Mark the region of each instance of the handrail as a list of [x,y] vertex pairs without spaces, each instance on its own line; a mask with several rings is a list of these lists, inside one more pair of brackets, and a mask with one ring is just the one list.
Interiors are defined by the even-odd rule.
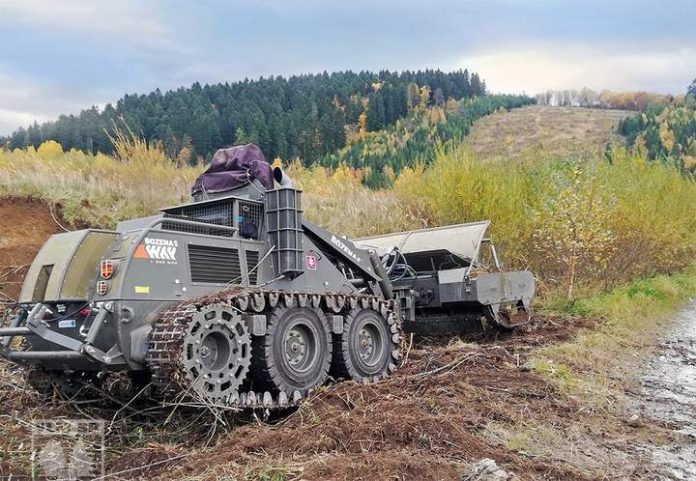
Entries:
[[140,230],[140,234],[135,243],[136,245],[142,242],[149,231],[153,230],[156,226],[165,222],[169,222],[198,227],[202,227],[213,228],[219,230],[225,230],[231,232],[238,232],[238,227],[233,227],[208,223],[204,222],[185,219],[180,219],[173,217],[162,217],[153,221],[144,228]]

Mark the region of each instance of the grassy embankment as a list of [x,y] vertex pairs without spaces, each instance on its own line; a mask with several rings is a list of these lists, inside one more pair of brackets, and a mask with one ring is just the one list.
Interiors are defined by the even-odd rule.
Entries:
[[636,386],[636,371],[632,369],[645,351],[654,345],[677,308],[696,295],[696,265],[692,265],[680,272],[637,280],[607,292],[577,300],[571,305],[564,305],[561,313],[604,320],[597,328],[580,332],[572,342],[545,348],[538,350],[532,362],[534,369],[552,379],[566,392],[591,394],[602,404],[612,386],[633,390]]
[[101,227],[113,227],[118,220],[151,214],[161,207],[181,202],[189,197],[189,189],[200,169],[187,167],[179,168],[156,146],[149,146],[143,141],[121,135],[117,140],[116,158],[100,154],[94,156],[75,150],[64,152],[57,143],[46,143],[37,149],[8,151],[0,149],[0,197],[32,197],[60,207],[62,217],[71,224]]

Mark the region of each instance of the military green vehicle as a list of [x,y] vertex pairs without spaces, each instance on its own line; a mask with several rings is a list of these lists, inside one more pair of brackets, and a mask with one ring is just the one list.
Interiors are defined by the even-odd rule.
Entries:
[[[403,333],[450,334],[481,326],[512,328],[527,322],[535,282],[530,272],[502,272],[493,246],[485,236],[488,221],[354,240],[333,234],[303,219],[301,193],[279,169],[272,170],[257,147],[248,145],[218,151],[206,172],[195,182],[192,203],[162,209],[156,216],[123,221],[113,230],[89,229],[53,235],[41,249],[26,275],[15,316],[0,331],[0,356],[26,367],[32,384],[67,389],[76,383],[94,382],[111,372],[122,371],[151,382],[160,396],[184,395],[219,406],[275,409],[294,405],[330,378],[375,383],[396,371],[401,355]],[[489,267],[481,262],[484,249],[493,260]]]

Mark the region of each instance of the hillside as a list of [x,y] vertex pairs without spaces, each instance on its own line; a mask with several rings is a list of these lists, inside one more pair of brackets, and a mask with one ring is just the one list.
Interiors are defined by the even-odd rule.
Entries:
[[93,106],[77,115],[62,115],[55,121],[18,129],[6,141],[9,148],[37,147],[46,140],[56,140],[67,150],[75,148],[89,153],[113,153],[110,137],[118,123],[125,122],[129,128],[149,142],[159,141],[169,157],[194,164],[199,157],[208,158],[216,149],[235,144],[254,143],[260,146],[269,159],[299,157],[308,165],[344,146],[349,132],[354,130],[379,131],[406,116],[418,105],[431,106],[443,105],[449,100],[485,95],[485,84],[478,74],[460,70],[446,73],[439,70],[425,70],[415,72],[363,71],[356,73],[352,71],[292,76],[287,79],[281,76],[210,85],[195,83],[190,87],[163,92],[157,90],[148,94],[128,94],[113,104],[109,103],[102,109]]
[[449,102],[444,106],[428,106],[425,102],[413,110],[407,118],[397,120],[394,125],[375,132],[361,132],[349,139],[346,146],[335,153],[321,158],[321,164],[335,169],[342,165],[366,171],[363,182],[367,187],[376,188],[389,187],[406,166],[412,168],[419,164],[430,165],[435,156],[435,152],[444,145],[456,144],[466,137],[475,121],[493,113],[507,111],[531,104],[533,99],[523,95],[508,95],[496,94]]
[[696,85],[693,95],[688,96],[683,106],[667,106],[655,108],[648,112],[631,116],[623,120],[619,127],[619,132],[626,136],[626,144],[644,153],[648,158],[680,166],[685,170],[696,174]]
[[529,106],[522,108],[493,114],[479,120],[474,125],[466,142],[479,157],[501,157],[509,159],[518,159],[530,151],[542,150],[549,154],[563,156],[580,152],[596,151],[602,149],[606,144],[621,139],[615,132],[621,120],[635,113],[630,111],[572,107]]

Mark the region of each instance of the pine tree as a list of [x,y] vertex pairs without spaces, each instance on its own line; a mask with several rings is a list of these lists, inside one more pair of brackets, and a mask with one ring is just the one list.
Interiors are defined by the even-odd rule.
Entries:
[[249,143],[248,140],[247,134],[245,132],[242,127],[237,127],[236,132],[235,130],[234,143],[236,145],[241,145]]
[[383,96],[381,92],[378,92],[370,95],[368,105],[366,126],[368,131],[377,131],[382,129],[385,125],[385,109]]
[[689,95],[696,99],[696,77],[691,84],[687,87],[687,95]]
[[[304,160],[310,163],[344,146],[347,126],[359,131],[376,131],[392,126],[420,105],[422,87],[435,93],[426,104],[482,94],[486,86],[477,75],[471,74],[475,85],[471,86],[468,70],[446,73],[436,70],[413,72],[340,72],[328,74],[294,76],[289,78],[275,77],[205,86],[195,82],[191,87],[164,92],[156,90],[146,95],[127,95],[101,110],[93,106],[77,115],[62,115],[56,121],[22,127],[4,140],[10,148],[36,147],[46,140],[56,140],[67,150],[76,148],[88,151],[110,153],[113,149],[106,132],[113,132],[115,123],[124,122],[134,132],[149,141],[161,141],[169,155],[178,157],[183,149],[193,146],[197,155],[208,156],[217,149],[233,143],[256,141],[263,144],[269,155],[306,156]],[[191,142],[183,142],[187,136]]]

